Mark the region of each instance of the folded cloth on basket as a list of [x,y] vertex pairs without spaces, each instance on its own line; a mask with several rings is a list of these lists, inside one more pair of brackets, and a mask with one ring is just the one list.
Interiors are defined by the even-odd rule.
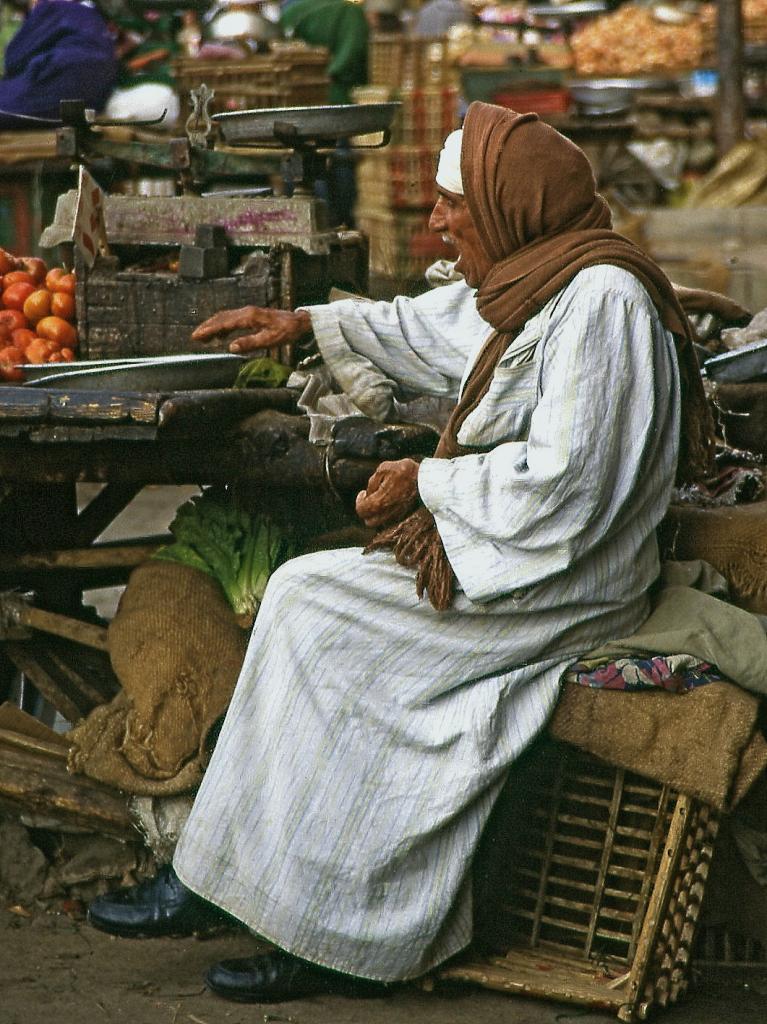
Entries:
[[669,558],[682,560],[704,559],[728,580],[732,601],[740,607],[756,613],[767,614],[767,500],[718,508],[700,508],[683,505],[672,505],[659,528],[659,539],[662,554]]
[[[721,809],[734,807],[767,765],[767,745],[758,723],[759,695],[767,695],[767,636],[758,618],[695,587],[722,592],[724,580],[703,562],[666,563],[652,614],[633,636],[611,642],[588,654],[565,674],[565,686],[550,727],[551,734],[611,763],[668,784],[682,792],[696,796]],[[647,692],[599,693],[600,687],[585,685],[584,668],[593,674],[598,666],[607,667],[623,659],[639,658],[640,664],[658,656],[659,651],[687,656],[687,667],[704,664],[717,667],[722,679],[683,693],[684,700],[677,699],[662,683]]]

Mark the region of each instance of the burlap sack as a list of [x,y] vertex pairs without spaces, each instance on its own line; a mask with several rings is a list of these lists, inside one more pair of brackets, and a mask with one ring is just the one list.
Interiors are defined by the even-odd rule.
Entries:
[[724,576],[730,587],[732,602],[742,608],[760,614],[767,614],[767,502],[763,501],[719,508],[702,508],[680,505],[670,508],[658,532],[662,557],[678,560],[704,559]]
[[557,740],[570,743],[610,763],[670,785],[681,792],[698,797],[720,809],[732,810],[767,767],[767,744],[757,723],[759,698],[730,683],[714,682],[681,695],[660,691],[635,692],[607,691],[566,682],[550,725],[550,734]]
[[108,632],[110,657],[123,691],[108,705],[99,707],[69,733],[70,747],[69,768],[111,784],[127,792],[144,795],[172,794],[186,791],[199,784],[205,764],[205,739],[210,728],[226,709],[241,667],[248,636],[237,624],[233,612],[218,582],[198,569],[167,561],[153,560],[133,571]]

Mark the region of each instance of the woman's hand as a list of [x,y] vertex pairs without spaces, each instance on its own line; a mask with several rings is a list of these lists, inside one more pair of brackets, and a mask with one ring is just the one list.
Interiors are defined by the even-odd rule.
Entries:
[[253,350],[275,347],[299,341],[312,331],[311,317],[305,310],[290,311],[252,306],[247,306],[239,309],[221,311],[205,321],[194,330],[191,336],[192,341],[205,341],[217,335],[236,330],[252,330],[250,334],[242,335],[230,343],[229,350],[234,353],[246,353]]
[[399,521],[416,508],[419,500],[417,481],[419,465],[414,459],[406,458],[396,461],[382,462],[368,481],[367,489],[357,495],[355,507],[358,515],[367,526],[377,528]]

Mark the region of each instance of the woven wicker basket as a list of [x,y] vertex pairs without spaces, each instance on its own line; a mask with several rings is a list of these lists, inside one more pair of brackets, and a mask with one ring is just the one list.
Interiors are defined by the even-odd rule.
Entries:
[[370,245],[370,268],[372,273],[382,274],[394,280],[403,282],[422,277],[426,268],[433,260],[433,255],[425,255],[419,251],[418,241],[436,237],[429,232],[429,210],[390,210],[373,207],[358,206],[356,210],[356,222],[358,229],[368,236]]
[[369,82],[374,85],[387,85],[395,88],[402,89],[457,85],[459,78],[457,67],[450,58],[449,45],[446,37],[424,38],[411,38],[402,34],[374,34],[369,41]]
[[439,150],[420,147],[394,147],[373,151],[359,160],[356,167],[358,194],[358,202],[364,206],[371,207],[377,204],[392,209],[409,208],[426,209],[430,211],[437,198],[435,179]]
[[459,90],[451,86],[411,89],[399,89],[384,85],[358,87],[351,92],[355,103],[377,103],[394,101],[402,103],[390,130],[390,145],[395,146],[405,146],[432,147],[440,149],[447,135],[459,126]]
[[326,71],[328,56],[327,49],[316,47],[287,47],[267,53],[254,55],[238,61],[201,59],[189,57],[178,58],[173,65],[177,89],[181,101],[182,119],[189,115],[190,108],[189,92],[204,83],[216,92],[210,107],[211,113],[236,110],[324,104],[327,100],[329,81]]
[[622,1021],[645,1020],[652,1007],[673,1004],[686,990],[694,937],[718,824],[717,814],[706,805],[653,782],[599,762],[566,746],[547,744],[537,747],[513,775],[485,842],[504,853],[477,881],[479,903],[493,910],[478,921],[478,946],[483,953],[442,970],[440,977],[472,982],[503,991],[613,1010]]

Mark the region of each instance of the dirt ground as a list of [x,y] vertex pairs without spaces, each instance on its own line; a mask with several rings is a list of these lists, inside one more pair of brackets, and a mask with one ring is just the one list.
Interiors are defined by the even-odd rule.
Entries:
[[[279,1005],[241,1005],[219,999],[206,991],[202,979],[209,964],[226,957],[251,955],[259,947],[247,933],[221,936],[206,940],[184,939],[130,940],[112,938],[68,917],[40,914],[27,919],[5,910],[0,911],[0,1024],[178,1024],[411,1024],[551,1024],[562,1021],[604,1024],[615,1017],[561,1004],[540,1002],[469,987],[430,993],[408,987],[385,999],[355,1000],[323,996]],[[723,980],[703,979],[701,988],[685,1002],[657,1016],[670,1024],[763,1024],[767,1010],[767,975],[746,981],[735,973]]]

